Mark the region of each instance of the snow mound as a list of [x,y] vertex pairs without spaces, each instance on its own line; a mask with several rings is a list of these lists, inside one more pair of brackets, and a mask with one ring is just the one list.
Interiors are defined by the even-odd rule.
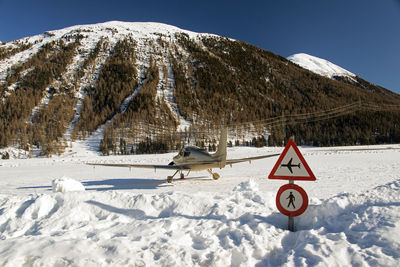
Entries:
[[249,181],[243,182],[242,182],[233,189],[233,191],[243,192],[244,191],[252,191],[256,192],[259,191],[259,186],[254,180],[250,179]]
[[[400,255],[400,180],[374,188],[361,194],[340,194],[310,206],[304,214],[295,218],[296,232],[286,231],[287,217],[277,212],[274,202],[275,192],[257,192],[258,184],[251,180],[238,184],[234,190],[229,192],[200,192],[195,193],[175,192],[140,194],[112,190],[105,192],[86,191],[78,194],[49,194],[22,196],[0,195],[0,265],[9,266],[87,266],[104,266],[284,266],[398,266]],[[72,181],[63,176],[59,181]]]
[[79,182],[70,178],[66,177],[61,177],[63,178],[55,179],[52,182],[52,188],[53,192],[63,192],[81,191],[85,191],[85,187]]
[[324,59],[323,59],[303,53],[299,53],[288,57],[287,59],[296,64],[319,75],[324,76],[329,78],[333,78],[336,76],[352,78],[356,77],[356,75],[330,62]]

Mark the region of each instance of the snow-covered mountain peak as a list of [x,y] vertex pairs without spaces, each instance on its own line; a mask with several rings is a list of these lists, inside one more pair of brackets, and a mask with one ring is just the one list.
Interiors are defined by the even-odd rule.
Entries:
[[300,66],[313,72],[318,74],[329,78],[333,78],[336,76],[340,76],[345,77],[354,78],[356,75],[330,62],[330,61],[313,56],[303,53],[299,53],[288,57],[287,59]]
[[82,25],[73,26],[58,30],[49,31],[44,34],[48,34],[60,37],[67,34],[79,31],[84,32],[91,32],[99,35],[106,36],[110,35],[114,37],[122,35],[131,35],[135,38],[157,38],[161,35],[173,37],[175,33],[184,33],[188,35],[192,38],[201,35],[212,35],[210,34],[202,33],[198,33],[186,30],[181,29],[177,27],[162,23],[152,22],[132,22],[112,21],[101,23],[94,24]]
[[10,42],[0,43],[1,47],[15,47],[15,44],[22,43],[29,43],[33,44],[39,42],[43,44],[66,37],[75,35],[79,33],[84,35],[84,36],[94,40],[103,37],[112,40],[117,40],[126,38],[128,35],[136,39],[157,39],[161,36],[168,37],[173,40],[175,38],[175,34],[180,33],[186,34],[191,38],[195,39],[199,37],[208,36],[218,36],[214,34],[204,33],[199,33],[179,28],[178,27],[162,23],[154,22],[134,22],[112,21],[94,24],[77,25],[55,30],[50,30],[43,33]]

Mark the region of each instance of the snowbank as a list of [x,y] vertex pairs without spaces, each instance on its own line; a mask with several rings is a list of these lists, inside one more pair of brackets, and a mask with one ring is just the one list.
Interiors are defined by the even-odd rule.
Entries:
[[1,210],[0,225],[0,266],[30,265],[51,266],[103,266],[107,265],[118,266],[282,266],[308,266],[312,265],[327,266],[397,266],[400,260],[400,181],[392,182],[361,194],[342,194],[309,206],[304,215],[296,218],[297,233],[286,231],[287,217],[277,212],[274,201],[275,192],[260,192],[256,182],[250,180],[238,184],[232,192],[224,193],[199,192],[194,194],[179,192],[167,192],[159,194],[138,194],[116,191],[33,195],[24,197],[0,195]]
[[85,187],[79,182],[70,178],[66,177],[61,177],[63,178],[56,179],[52,181],[52,191],[55,192],[62,192],[81,191],[85,191]]

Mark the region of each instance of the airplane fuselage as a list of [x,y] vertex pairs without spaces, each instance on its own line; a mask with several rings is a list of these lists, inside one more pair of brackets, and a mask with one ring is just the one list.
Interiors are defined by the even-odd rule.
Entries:
[[173,158],[173,163],[176,165],[183,165],[189,168],[194,171],[198,171],[210,169],[215,168],[221,168],[225,167],[225,161],[217,159],[203,149],[196,147],[185,147],[185,149],[181,151],[178,155]]

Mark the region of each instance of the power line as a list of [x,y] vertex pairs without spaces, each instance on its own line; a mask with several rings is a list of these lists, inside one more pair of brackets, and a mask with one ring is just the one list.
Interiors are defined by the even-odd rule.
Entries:
[[[242,123],[233,123],[226,126],[229,130],[237,130],[239,129],[244,132],[251,133],[260,132],[256,129],[272,130],[271,129],[287,125],[291,125],[309,123],[331,119],[361,111],[369,111],[373,112],[388,111],[400,111],[400,105],[390,104],[383,104],[379,105],[358,101],[353,103],[330,109],[298,114],[283,115],[261,120],[250,121]],[[187,136],[188,134],[199,135],[215,135],[215,129],[220,127],[209,122],[208,125],[207,130],[201,130],[200,127],[204,127],[200,125],[192,124],[191,128],[184,131],[179,131],[175,128],[172,132],[170,128],[161,126],[141,123],[138,124],[139,129],[146,129],[148,134],[155,136],[160,135],[169,135],[174,134],[181,136]]]

